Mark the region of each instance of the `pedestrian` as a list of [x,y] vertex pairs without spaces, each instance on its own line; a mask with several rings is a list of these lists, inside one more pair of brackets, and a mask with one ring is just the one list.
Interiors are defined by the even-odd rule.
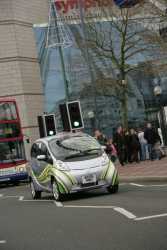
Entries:
[[131,154],[130,149],[131,151],[129,142],[130,136],[129,131],[127,128],[124,132],[125,140],[125,162],[128,163],[129,162],[130,163]]
[[161,158],[160,155],[159,145],[161,144],[161,140],[157,130],[156,129],[152,127],[151,123],[147,123],[147,126],[144,132],[144,137],[147,141],[148,145],[149,159],[152,160],[159,158],[159,159]]
[[130,128],[129,144],[131,154],[130,161],[131,162],[137,162],[138,164],[139,160],[140,144],[138,136],[135,130],[132,128],[131,130]]
[[110,139],[108,139],[106,147],[106,152],[113,163],[114,162],[115,162],[117,158],[117,151],[113,143],[113,141],[110,137]]
[[119,126],[117,129],[116,133],[114,135],[113,140],[113,144],[114,144],[117,151],[118,158],[121,165],[123,166],[125,163],[125,137],[124,135],[122,126]]
[[106,146],[107,142],[107,138],[106,137],[101,131],[97,129],[96,131],[95,129],[94,136],[95,138],[102,146]]
[[138,136],[140,144],[140,159],[141,161],[145,161],[147,158],[147,141],[144,137],[144,131],[141,129],[139,129],[138,134]]

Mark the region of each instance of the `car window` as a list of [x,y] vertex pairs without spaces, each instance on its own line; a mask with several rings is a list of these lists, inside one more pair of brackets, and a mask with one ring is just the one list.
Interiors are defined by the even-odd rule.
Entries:
[[35,142],[32,146],[31,151],[31,156],[32,158],[36,158],[38,154],[38,146]]
[[40,149],[41,155],[46,155],[48,159],[50,156],[50,154],[47,147],[44,143],[41,143],[41,148]]
[[36,176],[39,176],[47,166],[48,164],[46,160],[38,160],[36,159],[37,157],[39,155],[46,155],[48,158],[49,156],[50,155],[48,150],[47,149],[46,145],[42,142],[37,142],[39,143],[34,143],[31,150],[31,157],[35,159],[32,159],[31,164],[33,171]]
[[31,156],[32,158],[36,158],[39,154],[40,155],[44,154],[42,148],[43,143],[41,142],[36,142],[38,143],[34,143],[31,149]]
[[75,159],[79,160],[83,160],[93,158],[99,156],[103,153],[102,149],[100,145],[94,138],[90,137],[87,137],[76,136],[69,138],[65,138],[64,140],[60,140],[54,139],[49,142],[49,146],[51,151],[57,160],[68,161],[70,158],[70,161],[74,161]]

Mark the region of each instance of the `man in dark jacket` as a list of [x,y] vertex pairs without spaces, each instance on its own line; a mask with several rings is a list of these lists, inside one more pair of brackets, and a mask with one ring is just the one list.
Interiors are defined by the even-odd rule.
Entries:
[[117,129],[116,133],[114,135],[113,140],[113,144],[115,145],[117,152],[119,161],[122,166],[125,164],[125,136],[123,130],[123,129],[120,125]]
[[160,137],[158,133],[159,132],[155,130],[157,129],[152,128],[152,127],[151,123],[148,123],[146,128],[144,132],[144,137],[147,141],[148,145],[149,159],[151,160],[155,160],[153,159],[157,158],[156,151],[155,153],[154,146],[156,143],[161,141]]

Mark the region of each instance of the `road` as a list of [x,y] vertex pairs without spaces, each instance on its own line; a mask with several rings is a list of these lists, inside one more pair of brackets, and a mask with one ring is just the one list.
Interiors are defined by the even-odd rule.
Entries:
[[29,188],[27,185],[0,187],[0,250],[84,250],[161,250],[167,249],[167,184],[159,184],[151,183],[143,185],[132,183],[125,183],[120,186],[119,194],[109,195],[104,190],[98,190],[83,194],[73,195],[61,203],[54,202],[49,194],[43,194],[42,200],[36,201],[32,201]]

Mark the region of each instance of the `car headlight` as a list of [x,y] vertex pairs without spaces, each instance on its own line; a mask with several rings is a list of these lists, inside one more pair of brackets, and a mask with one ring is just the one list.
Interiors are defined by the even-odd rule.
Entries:
[[102,164],[101,162],[102,166],[108,165],[107,164],[109,163],[109,159],[106,153],[103,153],[102,158]]
[[17,167],[16,169],[18,173],[23,172],[25,172],[27,170],[23,167]]
[[59,170],[66,171],[70,171],[69,167],[63,162],[58,160],[57,162],[56,160],[56,166]]

